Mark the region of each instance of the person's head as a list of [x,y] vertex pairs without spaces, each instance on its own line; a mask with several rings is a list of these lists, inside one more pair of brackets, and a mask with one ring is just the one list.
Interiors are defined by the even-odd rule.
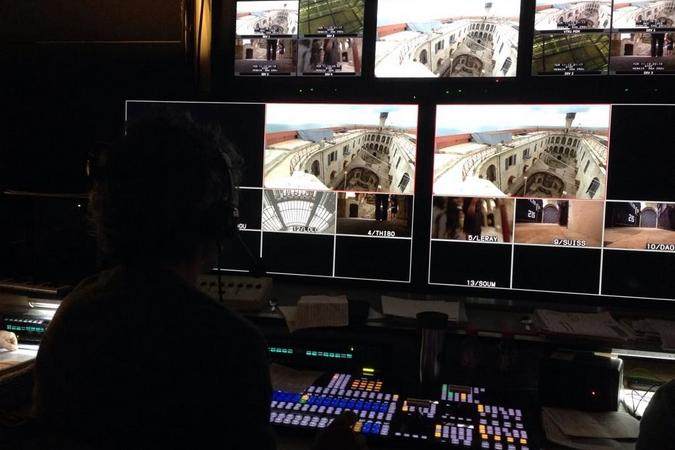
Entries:
[[241,159],[230,143],[216,131],[199,125],[186,116],[149,118],[129,126],[126,135],[114,146],[100,155],[93,168],[93,185],[90,195],[91,217],[101,249],[105,255],[117,262],[151,261],[168,264],[181,264],[206,256],[206,250],[236,227],[231,219],[233,214],[231,207],[236,206],[235,184]]

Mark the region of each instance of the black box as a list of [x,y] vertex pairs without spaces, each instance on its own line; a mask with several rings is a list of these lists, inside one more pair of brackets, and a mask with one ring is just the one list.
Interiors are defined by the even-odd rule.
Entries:
[[539,377],[539,393],[542,406],[552,406],[587,411],[616,411],[619,405],[621,389],[623,385],[623,361],[617,358],[613,358],[592,353],[555,352],[541,362]]

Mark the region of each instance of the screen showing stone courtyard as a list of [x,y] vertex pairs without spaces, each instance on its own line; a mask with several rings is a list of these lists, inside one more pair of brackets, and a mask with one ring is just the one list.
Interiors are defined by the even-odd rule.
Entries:
[[375,72],[376,77],[388,78],[439,77],[516,77],[520,15],[520,0],[421,0],[417,2],[406,0],[378,0]]
[[610,107],[606,105],[440,105],[437,109],[436,133],[434,163],[434,195],[453,195],[596,199],[605,198],[607,172]]

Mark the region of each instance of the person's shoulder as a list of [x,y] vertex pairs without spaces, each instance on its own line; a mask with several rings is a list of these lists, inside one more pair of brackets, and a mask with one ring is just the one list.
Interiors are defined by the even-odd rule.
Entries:
[[101,298],[101,294],[108,290],[112,279],[120,276],[120,267],[106,270],[99,272],[84,279],[77,284],[73,290],[68,293],[61,302],[59,309],[62,312],[67,310],[71,310],[83,308],[94,303]]
[[261,341],[263,340],[261,331],[247,319],[240,314],[232,310],[211,297],[195,288],[192,292],[193,301],[192,303],[195,307],[200,309],[200,316],[205,316],[212,326],[217,330],[225,334],[249,341],[252,339]]

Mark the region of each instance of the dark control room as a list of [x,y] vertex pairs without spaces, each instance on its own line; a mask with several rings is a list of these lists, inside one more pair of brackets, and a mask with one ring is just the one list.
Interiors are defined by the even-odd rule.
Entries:
[[283,450],[446,449],[530,450],[591,449],[675,450],[675,158],[669,129],[675,125],[675,1],[561,0],[141,0],[0,1],[0,449],[180,449],[197,448]]

